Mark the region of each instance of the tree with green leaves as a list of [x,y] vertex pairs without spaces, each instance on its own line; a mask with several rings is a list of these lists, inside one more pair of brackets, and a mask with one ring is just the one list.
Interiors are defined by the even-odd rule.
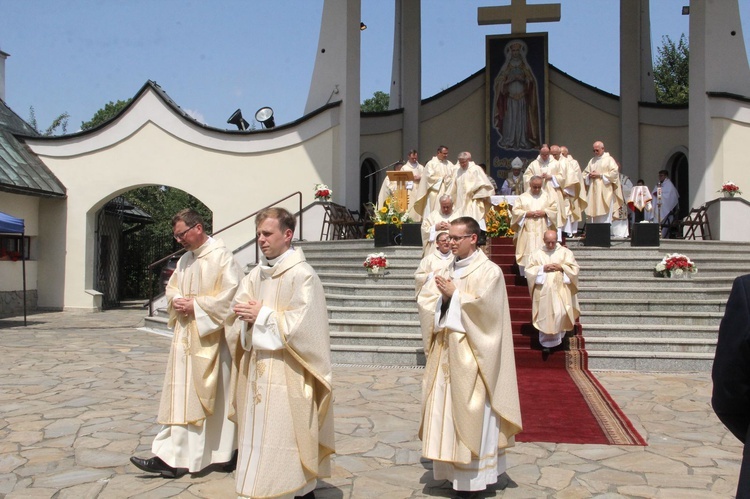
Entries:
[[99,109],[92,118],[92,119],[86,122],[82,122],[81,126],[81,130],[86,130],[94,128],[110,120],[116,116],[131,102],[132,98],[125,100],[119,100],[116,102],[109,101],[103,108]]
[[374,112],[387,111],[389,108],[389,94],[381,91],[375,91],[372,97],[368,99],[365,99],[361,105],[361,112]]
[[65,112],[56,117],[48,128],[44,130],[40,130],[37,120],[34,107],[30,105],[29,112],[29,117],[28,124],[38,133],[43,136],[49,136],[56,135],[56,131],[60,129],[62,134],[67,133],[67,126],[69,118],[69,114]]
[[193,208],[204,218],[206,232],[212,233],[212,213],[203,203],[185,191],[167,186],[150,185],[134,189],[123,194],[123,198],[150,215],[154,223],[124,227],[121,248],[124,254],[129,255],[121,261],[121,276],[122,296],[126,298],[148,298],[152,289],[157,292],[158,280],[149,275],[146,266],[181,248],[172,236],[171,220],[174,214],[185,208]]
[[683,33],[676,44],[669,36],[662,36],[662,44],[657,50],[656,61],[654,67],[654,75],[656,87],[656,94],[657,102],[669,104],[687,104],[689,100],[689,45],[687,39]]

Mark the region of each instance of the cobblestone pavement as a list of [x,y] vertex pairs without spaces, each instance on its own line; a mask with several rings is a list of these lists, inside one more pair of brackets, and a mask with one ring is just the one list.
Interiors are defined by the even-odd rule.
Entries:
[[[234,475],[216,471],[169,480],[144,474],[128,463],[131,455],[149,456],[151,441],[157,430],[155,418],[170,339],[137,329],[143,322],[143,309],[123,309],[98,313],[43,313],[30,316],[26,329],[18,318],[0,319],[0,498],[234,498]],[[735,491],[742,447],[723,427],[709,408],[710,378],[709,373],[671,374],[604,372],[596,374],[648,442],[648,447],[522,443],[509,451],[509,468],[498,485],[476,497],[530,498],[645,497],[701,498],[732,497]],[[452,497],[449,486],[431,479],[431,463],[421,461],[418,433],[421,369],[335,366],[336,453],[333,477],[318,484],[317,498],[376,498]]]

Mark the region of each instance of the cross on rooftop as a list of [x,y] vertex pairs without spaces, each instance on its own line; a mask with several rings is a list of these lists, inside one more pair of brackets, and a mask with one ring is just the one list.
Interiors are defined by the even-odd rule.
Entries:
[[526,33],[526,24],[532,22],[555,22],[560,21],[561,15],[561,7],[559,3],[553,4],[539,4],[527,5],[526,0],[511,0],[511,5],[507,6],[487,7],[479,7],[477,20],[479,25],[503,24],[511,24],[511,33]]

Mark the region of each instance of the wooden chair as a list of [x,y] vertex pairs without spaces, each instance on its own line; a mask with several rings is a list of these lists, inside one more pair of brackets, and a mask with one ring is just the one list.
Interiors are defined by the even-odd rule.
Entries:
[[356,239],[360,238],[359,228],[360,224],[353,216],[352,211],[341,205],[336,205],[339,217],[341,230],[341,239]]
[[705,204],[700,207],[691,209],[690,214],[680,221],[680,234],[682,234],[683,239],[689,239],[696,240],[697,236],[696,230],[700,229],[700,235],[702,240],[710,240],[712,239],[706,204]]
[[352,234],[353,238],[358,239],[363,239],[365,234],[364,225],[364,221],[361,215],[359,210],[348,210],[352,219],[356,224],[351,226]]
[[325,240],[331,240],[346,239],[346,220],[348,213],[344,216],[345,207],[329,202],[325,202],[323,205],[325,212],[321,230],[321,240],[323,240],[323,236],[325,236]]
[[678,217],[678,213],[679,205],[676,205],[669,213],[660,224],[660,234],[664,234],[664,229],[667,229],[666,238],[674,239],[675,238],[682,238],[681,221]]
[[321,229],[321,233],[320,240],[323,241],[325,235],[325,240],[331,240],[331,234],[334,230],[334,223],[335,216],[332,208],[331,203],[325,202],[321,203],[324,209],[324,216]]

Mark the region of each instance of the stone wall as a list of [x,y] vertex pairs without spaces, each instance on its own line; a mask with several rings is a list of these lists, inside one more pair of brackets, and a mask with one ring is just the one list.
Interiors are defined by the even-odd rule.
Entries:
[[[0,291],[0,317],[10,317],[23,315],[23,290],[17,290],[15,291]],[[27,314],[37,309],[37,290],[27,290]]]

